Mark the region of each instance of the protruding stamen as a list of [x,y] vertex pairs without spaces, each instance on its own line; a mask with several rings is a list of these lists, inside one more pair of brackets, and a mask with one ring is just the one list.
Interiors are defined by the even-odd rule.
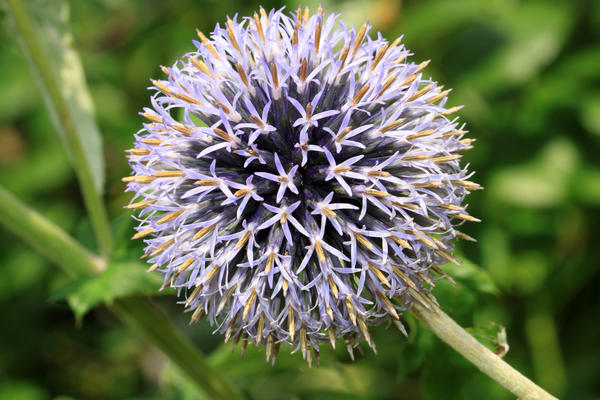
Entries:
[[[416,155],[410,155],[406,156],[401,159],[403,161],[419,161],[426,160],[432,157],[432,155],[430,154],[420,154]],[[417,185],[419,184],[415,184],[413,185]],[[417,187],[419,186],[414,186]]]
[[198,322],[205,316],[205,312],[203,308],[198,306],[192,315],[190,322],[190,325],[194,324]]
[[453,89],[448,89],[444,91],[433,97],[426,102],[428,104],[432,104],[440,100],[448,95],[452,90]]
[[366,324],[361,315],[358,315],[357,318],[359,328],[363,336],[369,345],[373,350],[375,352],[376,352],[375,347],[367,327]]
[[249,83],[248,78],[243,67],[240,63],[236,63],[236,69],[242,81],[246,87],[249,87]]
[[450,277],[447,273],[437,266],[435,265],[431,266],[432,271],[433,270],[441,276],[447,280],[454,285],[456,285],[457,284],[452,277]]
[[377,177],[390,177],[391,175],[389,172],[380,170],[372,170],[368,172],[369,177],[370,176]]
[[155,86],[162,92],[172,97],[177,98],[186,102],[201,105],[201,103],[197,100],[187,95],[175,92],[174,92],[166,87],[163,83],[162,83],[158,81],[154,80],[152,82],[154,86]]
[[255,299],[257,294],[255,288],[253,288],[246,305],[245,305],[242,316],[242,319],[245,319],[248,315],[250,311]]
[[452,180],[451,183],[460,186],[464,187],[470,190],[480,190],[484,188],[480,185],[474,182],[465,180]]
[[160,253],[168,248],[175,243],[174,239],[170,239],[166,241],[161,245],[152,251],[152,252],[147,256],[152,257]]
[[332,274],[328,275],[328,281],[330,288],[331,291],[335,298],[337,298],[339,293],[337,286],[334,281],[333,278]]
[[180,265],[175,275],[173,276],[172,281],[173,282],[175,282],[179,276],[189,268],[190,264],[191,266],[195,260],[194,258],[188,258],[185,262]]
[[231,141],[231,137],[228,133],[223,130],[219,128],[214,128],[214,133],[223,139],[227,141]]
[[290,337],[291,341],[295,340],[294,339],[295,330],[294,313],[293,309],[291,305],[289,305],[288,308],[288,330]]
[[382,127],[379,131],[382,133],[384,133],[393,129],[397,127],[405,121],[405,118],[400,118]]
[[315,50],[317,54],[319,53],[321,37],[322,25],[322,20],[319,20],[317,23],[315,28],[314,43]]
[[306,106],[306,119],[309,120],[312,118],[313,111],[313,107],[312,103],[308,103]]
[[381,89],[377,95],[376,98],[378,98],[394,83],[397,78],[397,75],[391,75],[384,83]]
[[363,40],[366,33],[367,27],[367,23],[363,24],[356,36],[352,53],[352,56],[354,56],[358,50]]
[[341,54],[340,58],[341,62],[338,70],[337,73],[338,74],[341,72],[345,64],[349,51],[349,46],[345,46],[342,51]]
[[463,157],[460,155],[450,155],[446,156],[442,156],[433,158],[434,163],[442,163],[449,162],[453,161],[458,160]]
[[409,140],[413,140],[415,139],[424,137],[429,136],[435,133],[437,131],[434,129],[427,129],[429,130],[424,130],[417,133],[406,136],[406,139]]
[[396,266],[392,264],[392,269],[393,271],[408,287],[416,290],[417,288],[416,284],[405,274]]
[[[365,194],[377,197],[386,197],[390,195],[388,192],[374,189],[366,189],[365,192]],[[386,176],[382,174],[381,174],[381,176]]]
[[213,45],[210,42],[206,36],[200,31],[197,32],[197,33],[202,42],[204,43],[206,48],[218,59],[220,59],[220,57]]
[[214,277],[221,267],[220,266],[220,265],[215,264],[211,269],[205,276],[202,280],[201,283],[204,284],[209,281]]
[[355,105],[362,99],[367,92],[369,90],[370,86],[369,84],[365,84],[356,94],[352,100],[352,104]]
[[422,71],[422,70],[428,66],[431,61],[432,60],[427,60],[420,63],[417,68],[413,73],[415,75]]
[[452,217],[468,221],[473,222],[481,222],[481,219],[476,218],[470,215],[462,213],[458,214],[453,214],[451,215]]
[[303,58],[301,62],[301,65],[299,77],[301,82],[303,83],[306,81],[307,73],[307,59],[305,58]]
[[231,44],[237,51],[241,53],[241,51],[235,35],[235,32],[233,30],[233,23],[234,22],[229,19],[228,21],[228,25],[226,29],[229,40]]
[[125,150],[128,152],[132,155],[136,156],[140,156],[149,155],[151,151],[150,149],[146,149],[132,148],[134,149]]
[[409,85],[416,80],[417,76],[416,74],[412,74],[403,81],[400,85],[401,87],[403,86],[407,86]]
[[416,92],[410,97],[405,101],[410,102],[414,101],[428,92],[433,88],[433,84],[430,84],[428,85]]
[[386,286],[391,289],[391,285],[390,283],[381,270],[380,270],[371,263],[368,263],[368,267],[383,285]]
[[237,287],[237,284],[234,284],[225,294],[220,300],[216,310],[216,314],[219,314],[224,308],[228,300],[230,299],[234,292]]
[[248,230],[244,233],[244,234],[235,245],[235,249],[238,249],[243,247],[250,237],[252,232]]
[[395,320],[399,320],[399,316],[393,304],[390,300],[383,292],[379,291],[376,292],[376,293],[381,302],[388,312]]
[[154,182],[155,178],[154,176],[143,175],[139,175],[135,177],[135,182],[138,183],[142,183],[142,184]]
[[176,211],[165,215],[156,222],[158,224],[162,224],[170,221],[173,220],[179,216],[186,210],[183,209],[181,209]]
[[435,284],[425,273],[421,272],[417,272],[417,274],[418,276],[432,287],[435,287]]
[[132,238],[133,240],[145,237],[153,233],[154,231],[154,229],[153,228],[150,228],[143,230],[136,233]]
[[171,171],[160,171],[155,173],[154,176],[158,178],[171,177],[181,177],[185,176],[185,172],[178,170],[175,170]]
[[200,285],[196,287],[191,294],[187,299],[185,305],[185,307],[189,307],[195,300],[199,295],[200,294],[203,287],[204,286]]
[[469,241],[475,242],[478,241],[474,238],[464,233],[459,231],[455,231],[456,236],[461,239]]
[[163,121],[161,117],[148,113],[142,113],[141,115],[147,119],[155,123],[163,123]]
[[371,250],[373,249],[373,244],[367,240],[364,236],[357,232],[354,232],[354,235],[358,242],[368,249]]
[[386,44],[380,49],[371,65],[370,70],[373,71],[377,66],[387,51],[389,46],[387,45],[389,44]]
[[244,188],[237,190],[234,194],[234,196],[239,197],[241,197],[246,195],[252,191],[248,188]]
[[350,166],[338,166],[334,168],[333,171],[336,174],[338,174],[352,170],[352,167]]
[[270,271],[273,265],[273,263],[276,253],[272,251],[269,255],[267,259],[267,261],[265,265],[265,269],[264,270],[265,274],[269,274]]
[[279,86],[276,64],[274,62],[270,62],[270,70],[272,78],[274,88],[277,89]]
[[214,104],[216,108],[221,108],[225,114],[230,114],[231,112],[231,110],[225,105],[220,102],[215,102]]
[[428,236],[421,232],[417,231],[406,231],[406,233],[410,234],[417,237],[422,243],[434,249],[437,249],[438,247]]
[[255,12],[253,16],[255,24],[256,29],[264,45],[265,41],[265,38],[264,33],[260,19],[257,13]]
[[327,330],[329,340],[332,347],[334,350],[336,347],[336,339],[335,334],[332,328],[330,326]]
[[318,258],[320,262],[325,262],[325,255],[322,247],[319,240],[316,240],[315,243],[315,248]]
[[152,272],[158,269],[159,268],[159,264],[157,263],[155,263],[151,265],[146,271],[148,273]]
[[199,70],[206,75],[212,78],[213,76],[204,61],[199,60],[194,57],[190,57],[190,60],[193,65]]
[[449,254],[443,251],[439,250],[435,250],[435,253],[439,255],[447,261],[451,263],[456,265],[460,265],[460,261],[456,258]]
[[350,296],[346,296],[345,299],[345,304],[350,318],[353,325],[357,327],[357,321],[355,311]]
[[405,240],[398,237],[394,235],[391,235],[390,238],[395,242],[401,246],[408,249],[412,249],[412,248],[409,243]]
[[135,203],[132,203],[126,206],[125,207],[125,208],[130,209],[142,209],[148,206],[148,205],[156,203],[157,200],[155,199],[149,199],[151,200],[147,200]]
[[159,139],[149,138],[147,139],[142,139],[141,142],[145,144],[152,145],[160,145],[163,141]]
[[339,143],[340,142],[341,142],[346,135],[352,130],[352,127],[348,126],[339,133],[338,134],[336,137],[335,141]]
[[219,183],[215,180],[213,179],[210,179],[206,180],[198,180],[194,182],[195,185],[202,186],[217,186],[218,184]]
[[265,351],[267,363],[270,359],[273,351],[273,346],[274,340],[272,334],[269,334],[267,338],[267,342]]
[[259,346],[258,345],[262,339],[265,322],[265,314],[261,312],[257,325],[256,336],[255,342],[257,346]]

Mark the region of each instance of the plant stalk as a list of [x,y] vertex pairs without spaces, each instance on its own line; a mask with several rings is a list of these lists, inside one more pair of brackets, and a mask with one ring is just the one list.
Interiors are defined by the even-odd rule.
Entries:
[[59,123],[65,134],[67,146],[71,154],[74,167],[82,193],[86,209],[88,211],[101,254],[106,258],[112,247],[112,235],[105,207],[101,197],[95,187],[90,167],[86,159],[82,143],[77,131],[76,125],[67,103],[61,92],[58,82],[49,60],[37,39],[29,17],[22,5],[20,0],[6,0],[24,43],[24,47],[31,60],[32,67],[39,75],[40,81],[48,96],[51,108],[53,107]]
[[463,356],[483,372],[515,395],[521,400],[558,400],[515,369],[483,345],[432,302],[423,299],[429,308],[419,302],[415,302],[410,311],[442,340]]
[[162,313],[147,300],[138,296],[118,299],[110,307],[128,327],[145,340],[158,348],[185,374],[193,381],[197,383],[200,387],[210,398],[236,400],[243,399],[240,395],[221,374],[212,367],[189,340],[176,331]]
[[[159,349],[193,382],[212,399],[237,400],[242,399],[234,388],[220,373],[207,363],[204,357],[190,341],[175,330],[158,310],[153,307],[145,298],[137,296],[117,300],[109,306],[132,331]],[[21,237],[33,247],[56,264],[70,277],[75,278],[85,275],[101,273],[104,269],[104,261],[91,253],[64,231],[43,216],[22,203],[17,198],[0,186],[0,222],[9,230]]]
[[104,261],[94,255],[81,245],[64,231],[36,211],[27,206],[0,185],[0,222],[61,268],[66,274],[73,278],[83,275],[88,275],[101,272],[104,268]]

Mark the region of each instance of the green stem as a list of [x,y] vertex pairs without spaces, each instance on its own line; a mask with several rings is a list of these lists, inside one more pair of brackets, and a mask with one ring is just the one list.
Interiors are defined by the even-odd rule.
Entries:
[[441,339],[462,355],[479,369],[515,395],[521,400],[558,400],[512,367],[501,358],[478,341],[446,314],[436,305],[429,301],[425,300],[426,306],[416,301],[410,311],[427,326]]
[[62,268],[65,273],[72,277],[101,272],[104,268],[103,261],[96,257],[61,229],[34,210],[25,205],[9,192],[0,186],[0,223],[4,224],[10,230],[22,238],[38,251]]
[[51,107],[53,107],[59,123],[66,136],[66,142],[72,156],[76,174],[80,185],[85,205],[89,215],[101,253],[107,257],[112,247],[112,237],[105,207],[100,195],[95,188],[91,169],[86,159],[82,143],[76,129],[76,124],[60,89],[48,58],[38,41],[30,20],[20,0],[6,0],[13,15],[18,29],[25,45],[25,49],[32,60],[32,66],[39,75],[41,83],[48,95]]
[[215,370],[197,350],[193,344],[176,331],[162,314],[145,299],[138,297],[117,299],[111,307],[121,320],[144,339],[158,348],[184,373],[201,387],[210,398],[219,399],[242,399],[240,395],[222,376],[219,372]]
[[[233,387],[212,367],[207,363],[203,356],[191,342],[176,331],[162,315],[146,300],[139,296],[115,300],[111,307],[124,323],[134,332],[162,351],[183,373],[211,398],[229,400],[242,399]],[[103,261],[92,254],[60,228],[35,211],[25,205],[10,193],[0,186],[0,223],[23,239],[44,255],[54,262],[71,277],[75,278],[79,276],[99,273],[104,270]]]

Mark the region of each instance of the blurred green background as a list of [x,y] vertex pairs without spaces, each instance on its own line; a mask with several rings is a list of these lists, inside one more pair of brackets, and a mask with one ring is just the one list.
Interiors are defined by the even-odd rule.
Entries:
[[[464,326],[473,328],[483,342],[495,349],[498,330],[490,321],[505,325],[510,349],[505,359],[554,394],[563,399],[600,399],[600,276],[598,267],[600,226],[600,1],[432,0],[411,1],[323,1],[325,12],[340,12],[347,23],[357,26],[366,19],[391,40],[404,33],[404,44],[416,54],[413,61],[433,60],[425,72],[454,90],[448,105],[466,105],[460,113],[477,143],[465,158],[486,190],[469,196],[470,212],[484,221],[462,229],[480,242],[460,244],[459,251],[468,261],[461,267],[443,267],[457,279],[458,286],[440,282],[435,292],[443,308]],[[66,302],[57,299],[66,277],[14,236],[0,227],[0,399],[195,399],[201,396],[161,355],[127,331],[107,308],[100,306],[77,321]],[[104,140],[109,211],[120,234],[120,252],[135,257],[142,253],[139,244],[129,242],[131,223],[122,208],[129,199],[119,178],[129,174],[124,153],[143,120],[137,113],[148,103],[150,77],[161,77],[159,65],[169,65],[192,47],[196,27],[207,33],[228,14],[250,15],[260,4],[233,0],[192,1],[70,0],[70,26],[81,57]],[[409,339],[403,338],[393,326],[373,329],[380,355],[367,351],[353,363],[343,349],[322,351],[320,369],[309,369],[298,354],[289,356],[283,348],[275,368],[265,365],[264,352],[249,348],[244,360],[213,334],[206,321],[190,328],[172,293],[153,299],[170,317],[250,399],[515,399],[408,317]],[[0,183],[92,248],[93,240],[73,170],[56,134],[23,53],[8,25],[3,23],[0,42]],[[280,7],[282,3],[264,2],[264,8]]]

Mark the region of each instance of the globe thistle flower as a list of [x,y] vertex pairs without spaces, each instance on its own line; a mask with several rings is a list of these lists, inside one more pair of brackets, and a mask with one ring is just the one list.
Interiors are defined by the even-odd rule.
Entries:
[[262,10],[251,17],[228,19],[225,25],[217,25],[209,38],[200,32],[195,50],[163,71],[168,78],[152,81],[151,107],[141,113],[148,121],[135,137],[135,148],[129,151],[133,175],[124,179],[135,196],[128,208],[140,210],[136,238],[146,237],[146,255],[152,266],[164,276],[164,285],[175,288],[195,321],[206,315],[217,331],[236,342],[262,344],[273,361],[282,342],[301,352],[310,364],[322,344],[343,338],[350,352],[364,339],[374,349],[368,326],[387,321],[398,322],[402,311],[428,294],[436,279],[447,275],[437,266],[454,259],[453,238],[472,239],[454,228],[462,222],[472,220],[462,204],[467,192],[481,187],[467,180],[472,174],[459,165],[460,153],[470,148],[472,139],[463,139],[463,126],[452,116],[460,107],[446,108],[448,91],[422,74],[428,62],[409,62],[410,52],[397,40],[390,44],[379,34],[371,36],[368,23],[356,30],[345,25],[336,15],[325,16],[320,8],[312,17],[307,10],[286,15],[283,10]]

